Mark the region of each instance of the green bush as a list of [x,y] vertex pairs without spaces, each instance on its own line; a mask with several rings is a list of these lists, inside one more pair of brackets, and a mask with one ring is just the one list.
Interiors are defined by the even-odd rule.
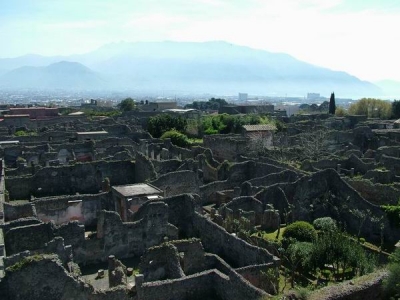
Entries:
[[161,114],[150,118],[147,127],[148,132],[155,138],[160,138],[165,132],[173,130],[173,129],[179,132],[185,132],[187,125],[187,120],[179,116],[178,117],[174,117],[167,114]]
[[336,221],[330,217],[325,217],[321,218],[318,218],[313,221],[313,225],[316,230],[320,230],[325,232],[328,231],[336,230],[337,228]]
[[315,229],[310,223],[303,221],[297,221],[287,226],[282,236],[286,239],[290,239],[291,238],[301,242],[311,242],[315,241],[317,237],[317,233]]
[[186,135],[179,132],[175,130],[171,130],[166,132],[161,136],[161,139],[167,139],[167,138],[171,139],[171,143],[177,146],[182,147],[186,147],[190,145],[190,143],[188,138]]
[[360,115],[366,115],[370,118],[390,119],[392,112],[392,106],[391,102],[378,99],[364,98],[352,104],[351,104],[348,110],[349,114]]

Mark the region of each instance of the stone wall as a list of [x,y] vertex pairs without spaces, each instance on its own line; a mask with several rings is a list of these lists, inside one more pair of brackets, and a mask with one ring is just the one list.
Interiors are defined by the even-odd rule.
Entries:
[[5,234],[5,241],[6,251],[7,255],[11,255],[22,251],[29,250],[36,250],[44,247],[46,243],[47,243],[54,238],[53,227],[52,223],[42,223],[40,224],[35,224],[24,226],[17,227],[9,229]]
[[12,204],[4,202],[4,214],[5,222],[7,222],[18,219],[22,218],[33,217],[37,217],[36,213],[36,209],[32,203],[27,203],[19,205]]
[[248,140],[240,135],[228,134],[226,135],[205,135],[203,138],[203,144],[205,148],[210,148],[215,158],[221,162],[225,160],[235,161],[239,155],[245,154],[248,146]]
[[32,176],[16,177],[8,177],[6,181],[6,188],[10,194],[10,199],[30,199],[31,195],[36,197],[40,197],[64,194],[76,194],[74,193],[89,194],[97,193],[103,188],[101,184],[105,177],[109,177],[111,185],[119,185],[135,183],[135,164],[129,161],[112,161],[108,162],[102,161],[87,163],[77,163],[72,166],[48,167],[40,170]]
[[347,281],[339,284],[323,288],[315,291],[309,297],[310,300],[369,300],[384,299],[382,284],[383,279],[386,278],[387,274],[385,271],[380,271],[363,276],[351,281]]
[[197,213],[195,213],[193,217],[193,222],[194,230],[202,242],[204,247],[207,252],[215,253],[229,263],[232,267],[242,267],[250,265],[274,262],[276,258],[264,249],[251,245],[239,238],[230,234],[223,228]]
[[[400,234],[396,228],[392,228],[389,223],[385,213],[380,206],[371,203],[362,198],[358,192],[345,182],[335,170],[327,169],[301,178],[293,183],[279,183],[266,188],[254,196],[265,204],[273,204],[274,208],[280,210],[282,220],[283,218],[284,209],[289,210],[289,205],[295,206],[291,214],[292,220],[304,220],[310,222],[316,218],[329,216],[335,219],[339,222],[345,223],[347,231],[354,234],[358,233],[360,220],[355,215],[353,211],[358,210],[365,213],[369,211],[374,218],[381,218],[385,229],[383,232],[385,241],[390,242],[397,242],[400,238]],[[368,217],[361,229],[361,235],[368,240],[380,242],[381,231],[379,222],[373,222]]]
[[397,205],[399,200],[400,190],[394,186],[387,185],[381,184],[373,184],[370,180],[345,178],[346,182],[356,190],[357,190],[364,199],[374,204],[379,205]]
[[212,299],[231,300],[252,300],[267,296],[267,294],[260,290],[256,289],[242,279],[242,277],[239,278],[234,275],[228,276],[217,270],[213,269],[182,278],[166,281],[159,281],[142,284],[138,291],[138,300],[163,300],[167,294],[175,300],[185,300],[189,299],[194,300]]
[[165,196],[170,196],[177,195],[185,193],[199,193],[199,183],[197,175],[195,172],[186,170],[181,171],[173,172],[162,175],[155,180],[150,182],[153,185],[157,187],[165,192]]
[[67,299],[86,300],[93,289],[81,280],[74,277],[68,273],[59,260],[56,255],[42,255],[25,259],[19,267],[8,269],[7,274],[4,280],[1,284],[0,291],[1,299],[8,300],[27,300],[25,299],[40,300]]
[[[168,222],[168,206],[162,202],[149,202],[148,204],[141,207],[138,212],[143,217],[136,221],[123,223],[120,217],[116,212],[102,211],[99,215],[97,233],[97,238],[102,240],[102,253],[103,259],[110,255],[114,255],[119,258],[138,256],[142,255],[147,248],[161,244],[170,233],[174,233],[170,238],[176,238],[177,234]],[[141,213],[141,210],[146,210],[148,213]]]
[[[97,212],[107,208],[108,197],[108,193],[103,193],[101,194],[93,194],[66,196],[57,197],[39,198],[34,200],[34,204],[37,212],[38,218],[44,222],[52,221],[56,224],[62,224],[73,220],[77,220],[86,226],[95,226],[97,223]],[[81,201],[81,203],[77,203],[76,200]]]

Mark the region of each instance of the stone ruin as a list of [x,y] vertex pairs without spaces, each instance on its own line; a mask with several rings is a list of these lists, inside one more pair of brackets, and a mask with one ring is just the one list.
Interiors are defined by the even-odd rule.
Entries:
[[[122,116],[115,119],[94,120],[66,118],[38,123],[39,135],[30,137],[22,137],[17,145],[3,145],[1,149],[0,216],[0,299],[7,299],[219,299],[249,299],[268,298],[278,287],[278,279],[267,281],[262,274],[269,271],[277,275],[280,262],[268,245],[255,246],[230,232],[231,220],[246,220],[247,226],[271,230],[279,228],[283,223],[329,216],[345,225],[348,231],[355,234],[361,226],[352,212],[358,210],[370,213],[379,223],[369,218],[361,228],[361,235],[370,241],[384,240],[394,244],[400,239],[400,234],[381,208],[382,204],[397,204],[400,187],[400,132],[388,123],[376,122],[360,117],[332,118],[321,116],[289,118],[287,136],[265,151],[249,151],[244,138],[239,135],[205,136],[203,147],[179,148],[167,140],[154,139],[137,125],[143,121]],[[111,187],[143,183],[151,185],[162,191],[164,196],[142,201],[137,210],[122,218]],[[298,142],[313,129],[324,129],[326,141],[320,155],[303,159]],[[76,132],[107,131],[107,136],[85,141],[76,140]],[[289,165],[278,155],[286,155],[287,160],[302,158],[298,166]]]

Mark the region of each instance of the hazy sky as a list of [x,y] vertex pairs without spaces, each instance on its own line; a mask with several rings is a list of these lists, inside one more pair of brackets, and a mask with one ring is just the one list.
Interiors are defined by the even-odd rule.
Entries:
[[49,55],[63,55],[88,52],[110,42],[129,41],[161,41],[165,40],[188,41],[199,41],[222,40],[241,45],[277,52],[284,52],[304,61],[336,70],[342,70],[366,80],[393,79],[400,80],[400,0],[0,0],[0,57],[13,57],[30,53]]

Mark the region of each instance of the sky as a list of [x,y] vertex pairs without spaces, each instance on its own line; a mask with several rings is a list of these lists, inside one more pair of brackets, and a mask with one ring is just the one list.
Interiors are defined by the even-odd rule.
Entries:
[[395,0],[0,0],[0,58],[13,57],[34,53],[44,55],[66,55],[89,52],[111,42],[162,41],[167,40],[201,42],[218,40],[270,51],[287,53],[298,59],[320,66],[347,72],[364,80],[374,81],[388,79],[400,81],[400,0]]

